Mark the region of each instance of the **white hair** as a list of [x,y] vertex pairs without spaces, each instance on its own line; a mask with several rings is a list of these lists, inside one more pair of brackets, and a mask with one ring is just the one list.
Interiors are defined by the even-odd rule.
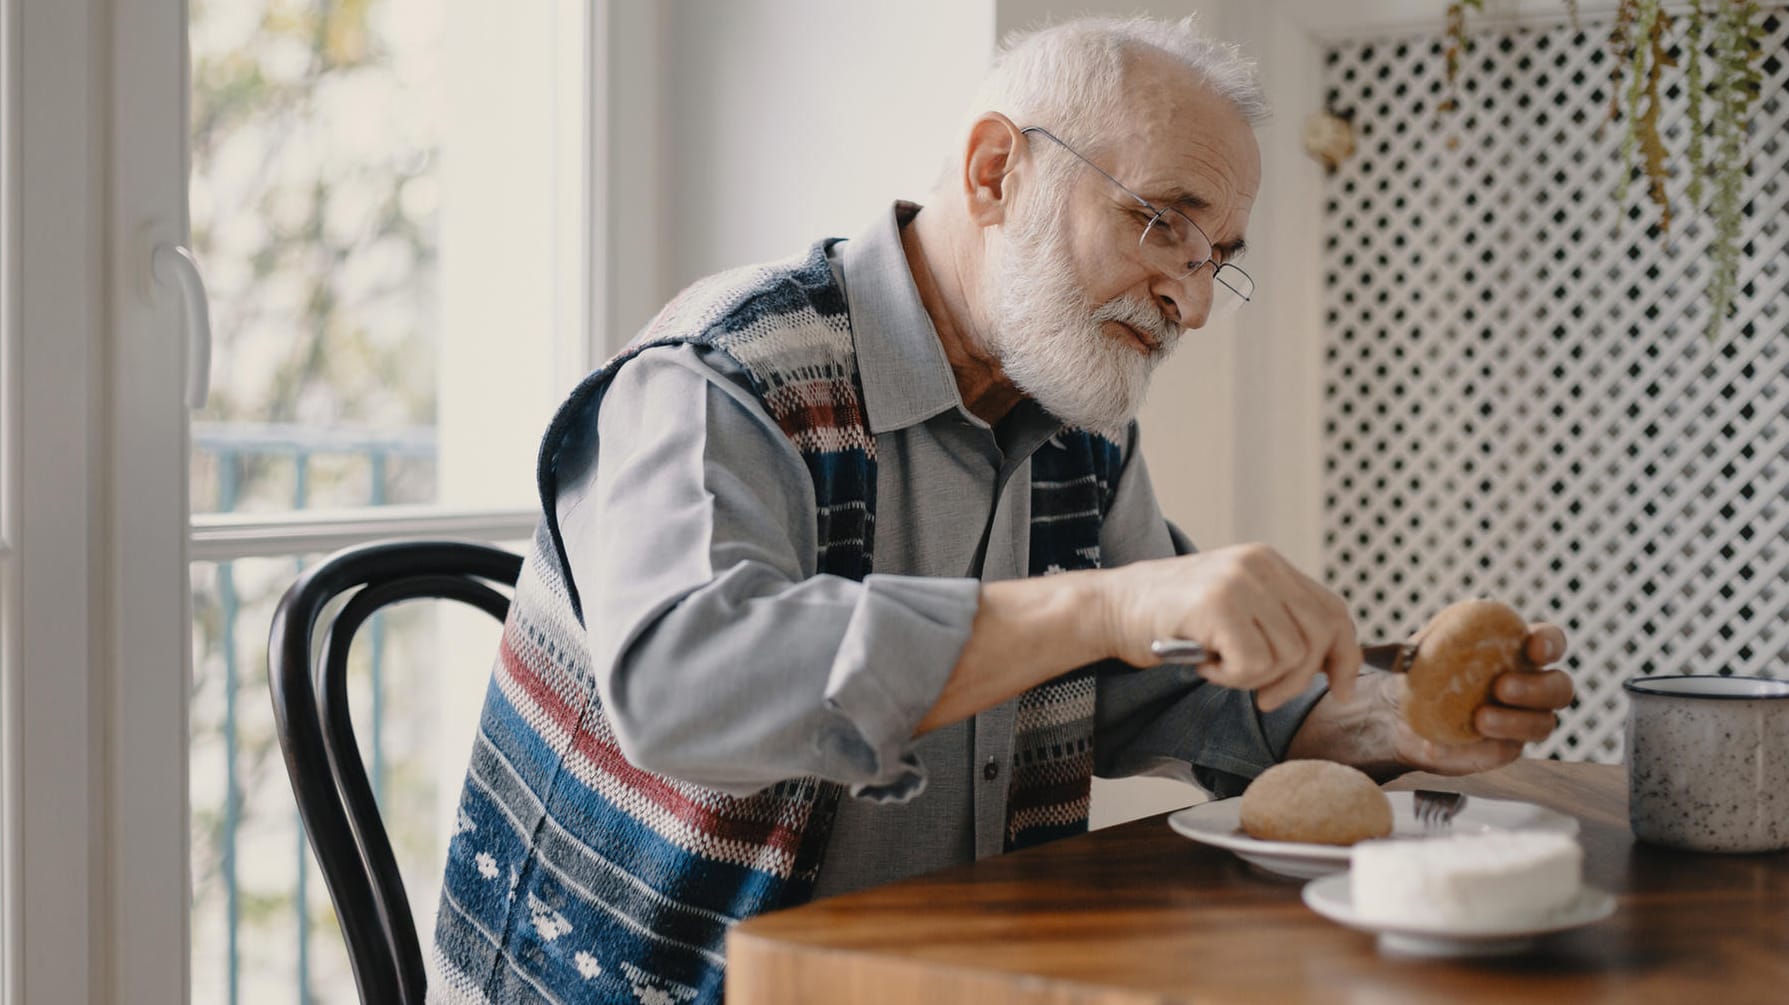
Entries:
[[1211,38],[1199,29],[1196,16],[1170,21],[1141,17],[1087,17],[1007,35],[972,105],[971,119],[989,111],[999,111],[1023,126],[1042,125],[1071,142],[1097,149],[1103,141],[1102,127],[1123,115],[1124,75],[1128,59],[1141,50],[1154,49],[1171,56],[1193,70],[1212,91],[1230,103],[1251,126],[1265,119],[1269,110],[1252,60],[1245,59],[1237,46]]

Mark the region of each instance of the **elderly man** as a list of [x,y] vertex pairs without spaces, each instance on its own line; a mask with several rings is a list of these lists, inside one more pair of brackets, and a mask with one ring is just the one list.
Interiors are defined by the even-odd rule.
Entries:
[[[452,844],[436,939],[435,1001],[712,1001],[721,995],[724,931],[740,917],[1085,830],[1090,775],[1172,774],[1228,795],[1284,757],[1331,757],[1386,776],[1412,768],[1464,773],[1500,765],[1549,733],[1572,688],[1560,671],[1505,676],[1476,721],[1487,740],[1442,750],[1410,734],[1397,711],[1402,677],[1367,673],[1345,603],[1268,548],[1254,544],[1195,554],[1157,509],[1133,420],[1152,370],[1189,331],[1254,291],[1236,264],[1260,175],[1251,125],[1263,112],[1251,66],[1186,23],[1084,19],[1023,37],[1000,55],[944,178],[924,208],[900,202],[858,238],[698,282],[664,309],[628,350],[587,379],[561,408],[539,453],[544,518],[506,629]],[[1159,665],[1151,641],[1193,638],[1217,657],[1201,667]],[[1543,666],[1564,655],[1563,633],[1543,624],[1530,633],[1529,655]]]

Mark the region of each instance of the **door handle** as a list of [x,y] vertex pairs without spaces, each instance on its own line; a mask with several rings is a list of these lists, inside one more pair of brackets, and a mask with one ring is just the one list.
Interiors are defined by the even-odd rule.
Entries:
[[181,295],[186,323],[186,368],[185,396],[189,409],[196,410],[203,408],[208,396],[211,347],[211,339],[207,293],[195,260],[187,247],[162,242],[155,247],[152,258],[152,273],[158,285],[175,287]]

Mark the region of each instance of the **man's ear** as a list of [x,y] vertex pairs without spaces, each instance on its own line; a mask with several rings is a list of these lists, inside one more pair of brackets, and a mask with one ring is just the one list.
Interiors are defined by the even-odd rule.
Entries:
[[970,129],[964,156],[963,187],[968,216],[976,225],[984,227],[1003,223],[1011,198],[1008,180],[1027,145],[1019,127],[999,112],[989,112],[977,119]]

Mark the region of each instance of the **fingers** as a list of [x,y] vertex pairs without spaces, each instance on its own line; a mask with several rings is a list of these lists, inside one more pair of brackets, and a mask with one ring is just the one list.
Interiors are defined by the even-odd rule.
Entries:
[[1309,606],[1300,598],[1292,603],[1279,605],[1281,617],[1274,620],[1275,631],[1263,630],[1274,650],[1275,657],[1272,682],[1258,690],[1256,700],[1258,707],[1265,711],[1270,711],[1290,701],[1305,690],[1319,669],[1324,655],[1322,651],[1313,651],[1311,632],[1320,630],[1320,622],[1313,622],[1309,611],[1299,609]]
[[1256,705],[1263,711],[1271,711],[1294,699],[1306,689],[1316,672],[1317,666],[1316,662],[1310,662],[1284,674],[1267,686],[1259,689],[1256,694]]
[[1355,693],[1355,683],[1362,667],[1361,645],[1351,611],[1341,596],[1326,588],[1318,586],[1329,615],[1330,623],[1337,627],[1324,668],[1330,685],[1338,700],[1345,703],[1353,700]]
[[1552,711],[1508,708],[1485,704],[1475,711],[1474,725],[1482,736],[1491,739],[1514,741],[1521,743],[1542,741],[1547,738],[1556,727],[1557,719]]
[[1307,577],[1273,551],[1262,549],[1249,555],[1244,567],[1255,582],[1257,598],[1267,601],[1254,618],[1272,654],[1272,665],[1257,668],[1258,677],[1250,684],[1257,689],[1256,703],[1264,711],[1274,710],[1305,692],[1318,672],[1329,674],[1333,685],[1339,681],[1339,700],[1348,700],[1361,658],[1353,624],[1345,603],[1331,591]]
[[1309,644],[1294,615],[1271,593],[1271,585],[1257,590],[1251,618],[1258,636],[1264,642],[1258,660],[1249,668],[1257,674],[1276,677],[1310,659]]
[[1328,677],[1330,690],[1341,703],[1348,703],[1353,700],[1356,682],[1362,665],[1361,652],[1351,620],[1344,620],[1345,630],[1337,632],[1325,657],[1323,671]]
[[1492,694],[1499,704],[1488,704],[1476,710],[1474,722],[1480,733],[1487,737],[1525,742],[1545,740],[1557,726],[1556,710],[1568,707],[1575,691],[1571,678],[1560,670],[1538,672],[1513,672],[1500,675],[1493,683]]
[[1198,668],[1203,677],[1225,687],[1253,691],[1262,710],[1276,709],[1306,690],[1317,673],[1326,673],[1341,699],[1348,700],[1359,668],[1358,642],[1346,604],[1332,592],[1300,572],[1275,551],[1261,545],[1245,545],[1134,568],[1135,582],[1143,587],[1129,594],[1136,609],[1159,612],[1140,618],[1149,634],[1136,633],[1140,638],[1174,636],[1200,640],[1214,654],[1214,661]]
[[1319,673],[1326,674],[1338,702],[1352,701],[1355,683],[1361,664],[1361,652],[1352,617],[1345,602],[1333,592],[1286,564],[1285,568],[1291,579],[1286,592],[1286,608],[1304,643],[1300,658],[1292,662],[1284,677],[1270,689],[1264,690],[1257,696],[1262,708],[1269,710],[1307,690],[1312,679]]
[[1574,685],[1569,675],[1559,669],[1537,672],[1514,672],[1502,674],[1494,681],[1492,691],[1496,700],[1504,705],[1520,709],[1535,709],[1549,712],[1567,707],[1574,696]]
[[1286,591],[1278,558],[1270,550],[1239,548],[1225,578],[1223,590],[1214,607],[1219,617],[1211,638],[1222,664],[1208,667],[1204,675],[1215,682],[1231,688],[1254,689],[1270,686],[1310,658],[1310,645],[1294,614],[1280,598]]
[[1206,665],[1201,673],[1209,679],[1229,687],[1254,687],[1274,677],[1276,664],[1275,648],[1257,620],[1240,618],[1224,624],[1213,636],[1213,645],[1219,660]]
[[1534,665],[1544,667],[1556,662],[1564,657],[1567,649],[1567,642],[1563,630],[1555,625],[1543,622],[1530,625],[1525,654]]

